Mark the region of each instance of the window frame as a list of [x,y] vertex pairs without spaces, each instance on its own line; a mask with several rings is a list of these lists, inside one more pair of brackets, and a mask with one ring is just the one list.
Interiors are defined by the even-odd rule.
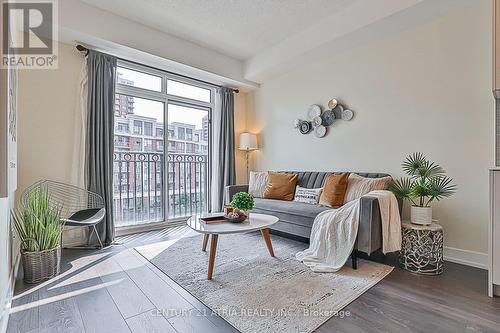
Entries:
[[[208,122],[209,126],[208,135],[208,158],[207,201],[207,207],[210,207],[211,193],[212,152],[212,115],[216,105],[216,93],[217,85],[184,76],[128,61],[121,59],[117,59],[117,66],[154,76],[161,77],[161,91],[156,91],[138,87],[125,85],[115,82],[115,94],[125,95],[140,98],[147,99],[164,103],[164,123],[163,134],[164,174],[168,176],[168,169],[169,165],[167,156],[169,152],[168,148],[170,143],[168,125],[168,104],[202,109],[208,111]],[[171,80],[190,85],[210,90],[210,102],[206,102],[176,95],[167,94],[167,80]],[[168,225],[168,222],[185,221],[183,217],[179,218],[169,219],[169,196],[165,194],[164,211],[165,214],[163,223]],[[121,233],[133,232],[135,226],[127,227],[119,227]],[[164,190],[168,195],[168,184],[166,180],[164,186]],[[158,223],[151,222],[144,225],[158,226]],[[132,132],[134,127],[132,123]]]

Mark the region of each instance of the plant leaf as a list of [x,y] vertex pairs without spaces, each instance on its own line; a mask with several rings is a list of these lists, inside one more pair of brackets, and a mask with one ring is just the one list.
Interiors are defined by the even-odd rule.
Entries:
[[402,164],[402,167],[405,172],[410,176],[418,176],[419,174],[419,170],[423,167],[427,160],[423,154],[419,152],[415,152],[415,153],[409,155]]
[[412,186],[413,186],[414,182],[412,179],[408,178],[402,178],[397,180],[393,180],[389,185],[389,189],[397,198],[404,199],[409,199]]
[[438,201],[446,197],[449,197],[455,193],[458,187],[454,184],[452,184],[452,178],[445,176],[437,176],[429,180],[429,192],[428,196],[430,197],[429,203],[434,200]]

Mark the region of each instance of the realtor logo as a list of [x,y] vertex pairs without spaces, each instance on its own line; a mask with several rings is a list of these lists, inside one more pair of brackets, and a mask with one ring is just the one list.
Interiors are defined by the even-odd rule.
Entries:
[[2,17],[2,56],[1,67],[5,68],[14,67],[22,69],[57,69],[57,2],[54,0],[43,0],[35,1],[19,0],[15,1],[1,0],[1,5]]

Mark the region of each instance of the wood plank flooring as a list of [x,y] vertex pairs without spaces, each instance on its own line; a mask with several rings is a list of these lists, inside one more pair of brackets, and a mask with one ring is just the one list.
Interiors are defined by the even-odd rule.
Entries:
[[[62,274],[55,279],[36,285],[26,285],[21,280],[17,283],[7,332],[87,332],[142,332],[200,333],[237,332],[230,324],[214,314],[204,305],[133,250],[135,246],[178,238],[189,232],[187,227],[174,228],[121,237],[117,241],[118,245],[100,251],[78,250],[63,250]],[[444,274],[437,277],[419,276],[397,268],[387,277],[344,309],[344,317],[333,317],[318,329],[318,333],[339,332],[500,332],[500,298],[487,298],[487,271],[450,263],[446,263]],[[395,262],[394,258],[388,257],[383,260],[390,264]]]

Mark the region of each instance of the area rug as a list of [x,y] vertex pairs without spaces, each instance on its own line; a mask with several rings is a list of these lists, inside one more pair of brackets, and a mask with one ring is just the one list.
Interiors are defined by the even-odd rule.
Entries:
[[137,251],[182,287],[236,328],[242,332],[311,332],[331,317],[350,315],[343,308],[381,280],[392,271],[392,267],[369,261],[359,260],[357,271],[347,265],[337,273],[314,273],[294,258],[295,253],[305,248],[306,244],[271,235],[275,258],[270,257],[260,232],[247,234],[219,235],[213,279],[207,281],[208,252],[201,251],[202,239],[200,235],[138,247]]

